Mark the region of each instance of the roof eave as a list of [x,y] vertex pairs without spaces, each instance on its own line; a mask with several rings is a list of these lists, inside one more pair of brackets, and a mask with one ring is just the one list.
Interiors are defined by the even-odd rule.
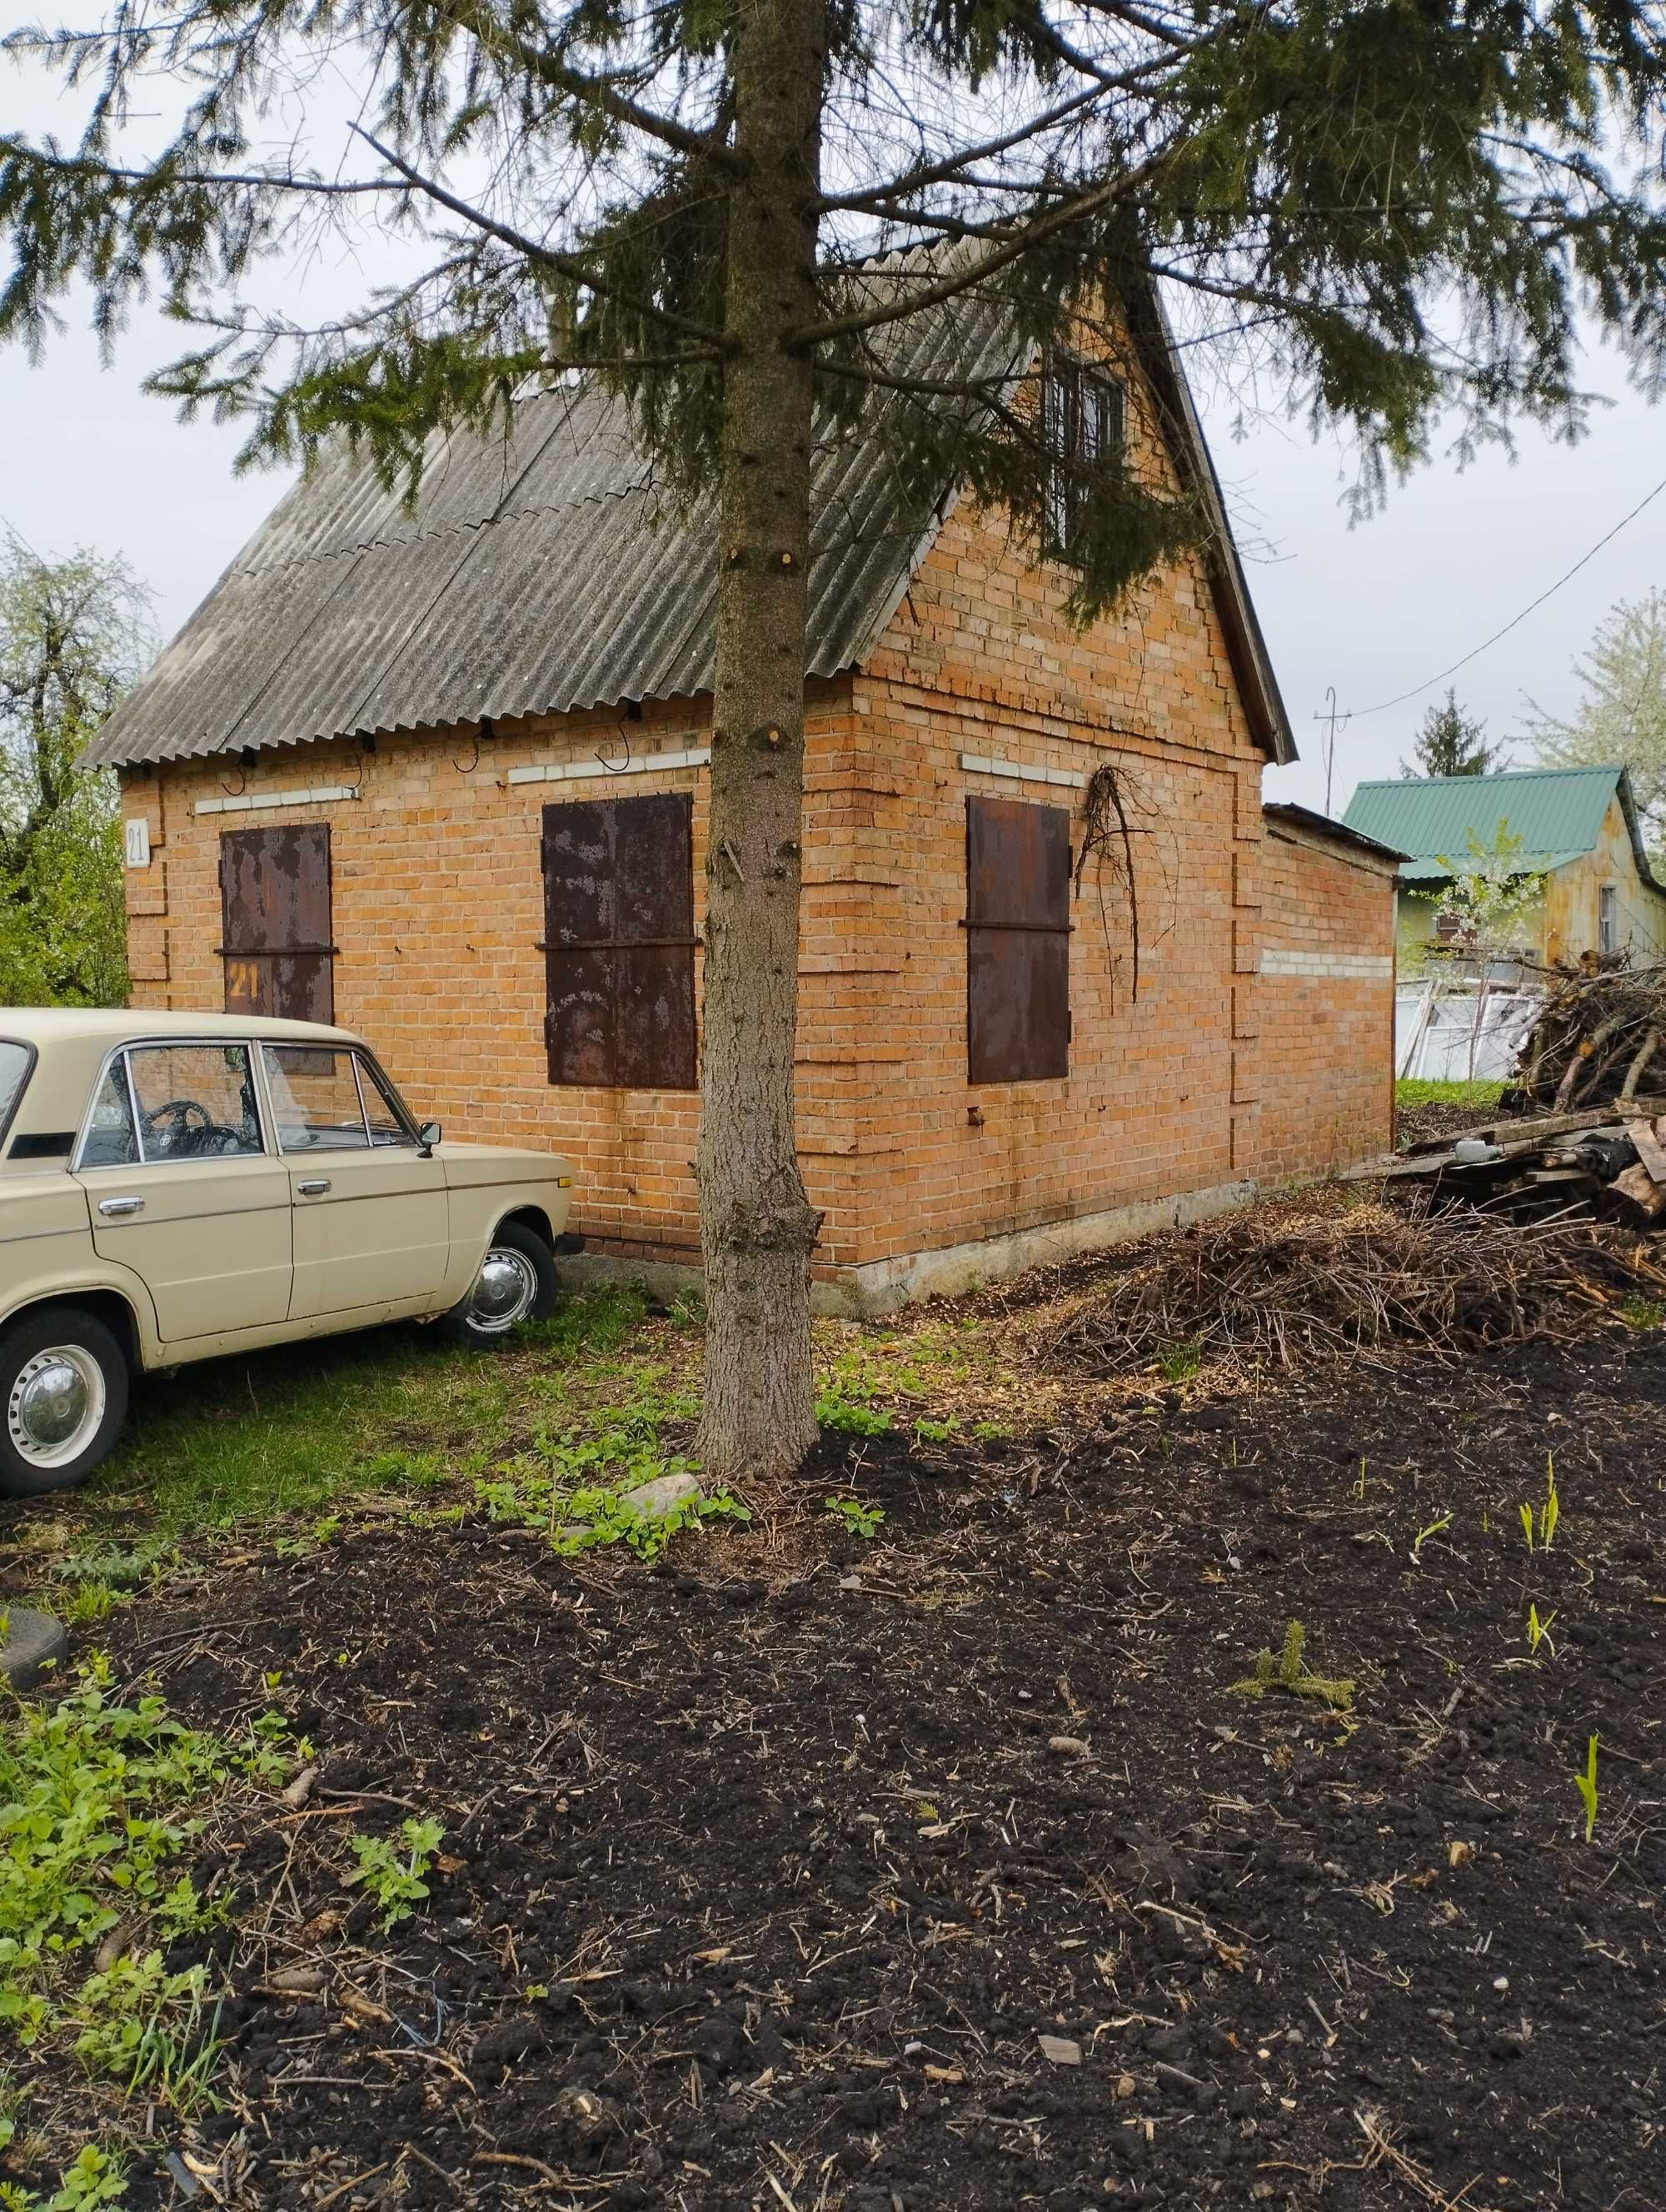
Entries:
[[1277,765],[1287,765],[1298,758],[1296,742],[1233,537],[1218,474],[1188,384],[1175,358],[1173,340],[1156,286],[1146,271],[1139,269],[1126,283],[1123,305],[1135,351],[1169,422],[1170,447],[1183,482],[1202,501],[1212,531],[1206,561],[1217,610],[1252,736]]

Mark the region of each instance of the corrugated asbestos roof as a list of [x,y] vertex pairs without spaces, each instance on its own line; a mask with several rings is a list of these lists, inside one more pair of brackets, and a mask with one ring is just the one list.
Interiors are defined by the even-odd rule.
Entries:
[[1595,849],[1609,805],[1618,792],[1642,880],[1652,884],[1627,773],[1617,765],[1511,771],[1486,775],[1372,781],[1359,785],[1344,813],[1343,824],[1408,854],[1400,872],[1404,880],[1445,880],[1452,872],[1443,861],[1462,862],[1471,831],[1483,846],[1492,846],[1501,824],[1523,842],[1519,861],[1522,872],[1547,872]]
[[[93,763],[129,764],[697,694],[713,687],[716,535],[712,506],[667,521],[621,405],[593,386],[539,392],[520,402],[508,437],[435,436],[412,510],[339,443],[290,491],[88,748]],[[941,513],[905,501],[881,442],[830,437],[815,464],[807,675],[826,677],[860,664],[874,648],[940,524]],[[1164,392],[1179,468],[1216,517],[1215,593],[1255,735],[1277,759],[1295,755],[1199,429],[1152,298],[1133,323],[1136,342]],[[1014,344],[998,305],[969,295],[897,326],[897,368],[910,376],[971,386],[1012,373]],[[878,283],[920,273],[907,263],[867,272]]]

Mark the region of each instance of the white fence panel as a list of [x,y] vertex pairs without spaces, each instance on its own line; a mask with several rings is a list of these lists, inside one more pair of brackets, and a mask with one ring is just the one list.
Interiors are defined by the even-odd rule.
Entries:
[[1397,988],[1395,1007],[1395,1064],[1399,1077],[1450,1081],[1507,1079],[1520,1045],[1539,1008],[1540,994],[1511,987],[1443,982],[1401,984]]

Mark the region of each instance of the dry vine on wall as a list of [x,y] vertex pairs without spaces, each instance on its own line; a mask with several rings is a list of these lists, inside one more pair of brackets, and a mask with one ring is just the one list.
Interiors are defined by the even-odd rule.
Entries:
[[[1083,804],[1084,833],[1074,872],[1074,889],[1079,896],[1091,861],[1093,865],[1108,955],[1113,1000],[1117,959],[1106,894],[1106,880],[1127,899],[1131,954],[1130,1003],[1137,1003],[1140,991],[1143,938],[1139,875],[1135,862],[1135,839],[1153,837],[1160,812],[1142,783],[1125,766],[1104,762],[1089,777]],[[1171,854],[1163,868],[1166,903],[1172,904],[1174,888]],[[1166,934],[1166,924],[1157,934]]]

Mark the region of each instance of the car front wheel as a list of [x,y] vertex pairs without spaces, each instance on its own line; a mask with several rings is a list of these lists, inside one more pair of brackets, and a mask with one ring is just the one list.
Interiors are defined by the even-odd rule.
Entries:
[[443,1319],[442,1330],[451,1341],[483,1349],[501,1345],[518,1324],[545,1316],[552,1308],[557,1289],[553,1253],[544,1239],[520,1223],[508,1222],[496,1230],[469,1295]]
[[27,1498],[73,1486],[84,1480],[114,1447],[128,1408],[129,1379],[126,1359],[112,1333],[94,1316],[70,1306],[56,1306],[27,1315],[0,1335],[0,1493]]

